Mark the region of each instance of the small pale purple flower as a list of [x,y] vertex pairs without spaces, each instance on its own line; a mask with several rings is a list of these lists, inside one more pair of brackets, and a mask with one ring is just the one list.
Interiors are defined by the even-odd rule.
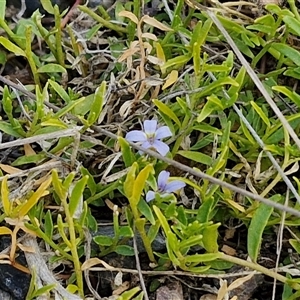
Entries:
[[161,171],[158,177],[157,183],[158,187],[157,191],[148,191],[146,195],[146,201],[148,202],[154,199],[155,198],[155,194],[158,193],[163,197],[176,191],[182,188],[186,185],[185,183],[178,180],[169,181],[170,173],[166,171]]
[[156,120],[145,120],[143,126],[143,130],[133,130],[127,133],[125,138],[131,142],[139,142],[143,148],[149,149],[154,148],[160,155],[165,156],[169,151],[169,146],[160,140],[173,135],[172,134],[168,126],[163,126],[158,128]]

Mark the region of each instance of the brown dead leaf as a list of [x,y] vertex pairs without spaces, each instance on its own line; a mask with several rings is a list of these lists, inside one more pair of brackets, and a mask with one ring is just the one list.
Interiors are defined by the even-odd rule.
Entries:
[[217,300],[217,296],[213,294],[204,294],[206,295],[202,295],[199,300]]
[[124,291],[128,290],[129,286],[130,288],[130,283],[127,281],[126,281],[121,284],[123,285],[121,285],[115,290],[114,290],[112,294],[115,295],[119,295],[123,293]]
[[178,282],[172,282],[168,284],[157,289],[156,294],[156,300],[183,300],[183,293],[181,284],[177,281]]
[[36,154],[36,153],[32,148],[30,144],[25,144],[24,146],[25,156],[37,155]]
[[224,240],[226,241],[233,238],[236,230],[235,228],[229,228],[225,230],[225,235]]
[[135,14],[132,13],[128,11],[123,10],[125,11],[121,11],[118,15],[121,17],[125,17],[128,18],[133,22],[136,24],[140,23],[139,22],[139,21]]
[[246,282],[250,280],[253,276],[256,273],[254,272],[244,277],[240,278],[237,279],[230,284],[227,290],[230,291],[235,289],[242,285]]
[[228,255],[233,256],[237,255],[236,254],[236,250],[233,248],[227,245],[223,245],[221,249],[222,251],[223,252]]
[[15,174],[20,172],[23,171],[19,169],[8,165],[2,164],[0,164],[0,168],[5,172],[8,174]]
[[173,31],[173,29],[165,25],[154,18],[147,15],[144,15],[141,20],[142,21],[147,24],[159,29],[163,31]]
[[99,264],[103,265],[106,269],[110,270],[113,268],[104,261],[99,259],[100,258],[93,257],[95,258],[90,258],[92,259],[87,260],[82,264],[81,269],[83,271],[89,269],[94,266]]
[[18,248],[20,248],[22,251],[30,253],[35,253],[35,250],[31,247],[25,246],[20,243],[17,244]]

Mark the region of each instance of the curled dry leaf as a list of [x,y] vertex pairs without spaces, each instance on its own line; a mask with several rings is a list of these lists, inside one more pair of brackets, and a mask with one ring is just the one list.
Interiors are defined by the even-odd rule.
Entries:
[[111,270],[113,268],[104,261],[99,259],[100,258],[93,257],[95,258],[89,258],[91,259],[87,260],[82,264],[81,269],[83,271],[89,269],[94,266],[100,264],[104,266],[107,270]]
[[142,21],[147,24],[159,29],[163,31],[173,31],[173,29],[165,25],[154,18],[147,15],[146,15],[142,17],[141,21]]
[[128,11],[124,11],[126,10],[122,11],[118,14],[121,17],[126,17],[130,19],[130,20],[136,24],[140,23],[139,22],[138,18],[132,13]]
[[21,172],[22,172],[22,170],[8,165],[2,164],[0,164],[0,168],[5,172],[8,174],[15,174]]
[[147,38],[150,39],[154,41],[157,41],[158,40],[156,36],[157,35],[155,35],[151,33],[146,33],[148,32],[144,33],[140,36],[143,38]]

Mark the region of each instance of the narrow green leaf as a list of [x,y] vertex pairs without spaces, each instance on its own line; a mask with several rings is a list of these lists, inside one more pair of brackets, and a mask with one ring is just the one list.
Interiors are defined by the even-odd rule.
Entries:
[[131,166],[134,162],[135,161],[135,157],[131,150],[131,148],[127,141],[123,138],[122,137],[118,137],[118,141],[121,148],[123,160],[126,168]]
[[69,199],[69,212],[71,217],[73,217],[74,214],[78,208],[78,206],[83,199],[83,193],[86,186],[88,180],[88,176],[83,176],[75,185],[73,189],[72,190],[71,195]]
[[175,113],[165,104],[157,99],[154,99],[153,102],[158,108],[161,112],[165,114],[178,125],[179,128],[181,128],[181,123]]
[[10,216],[12,206],[11,202],[12,203],[9,198],[9,191],[7,182],[8,178],[9,177],[5,176],[2,181],[1,186],[1,198],[4,211],[4,214],[5,212],[6,216]]
[[284,86],[273,86],[272,89],[283,94],[289,98],[292,101],[299,107],[300,107],[300,95],[295,92]]
[[143,214],[152,225],[155,225],[155,219],[154,217],[151,209],[145,200],[141,199],[138,204],[138,208],[141,213],[142,214]]
[[292,62],[298,66],[300,66],[300,55],[299,51],[286,44],[282,43],[274,43],[273,42],[272,47],[283,55],[290,59]]
[[248,230],[247,245],[249,255],[253,262],[256,262],[257,260],[261,245],[263,232],[273,211],[273,207],[267,205],[263,203],[260,203],[253,216]]
[[38,68],[37,72],[40,73],[65,73],[67,72],[65,68],[58,64],[50,63],[45,65],[44,65],[39,68]]
[[135,162],[129,170],[124,183],[124,191],[127,198],[130,199],[132,196],[134,187],[134,183],[136,176],[135,174],[138,166],[139,165]]
[[153,172],[153,168],[152,164],[148,164],[144,169],[142,169],[136,178],[136,179],[134,182],[132,196],[130,200],[131,200],[131,205],[138,205],[138,203],[140,200],[142,192],[145,186],[145,184],[150,172]]
[[51,239],[52,239],[53,233],[53,227],[54,229],[53,224],[52,215],[50,211],[49,209],[45,215],[45,219],[44,230],[46,235]]
[[0,44],[9,51],[13,53],[13,54],[17,56],[21,56],[26,57],[26,53],[20,48],[6,38],[2,36],[0,36]]
[[56,92],[66,103],[70,103],[71,100],[68,94],[62,86],[56,82],[50,79],[48,81],[49,83]]
[[191,151],[187,151],[181,150],[177,152],[177,153],[182,156],[192,160],[206,165],[211,166],[213,161],[212,162],[212,158],[209,156],[200,152]]
[[132,256],[134,255],[134,251],[133,247],[126,245],[118,245],[115,250],[115,252],[121,255],[126,256]]
[[88,124],[91,125],[95,123],[98,119],[102,111],[103,106],[105,98],[106,90],[106,83],[104,80],[98,88],[97,88],[94,96],[94,100],[91,107],[90,112],[87,119]]
[[222,224],[220,223],[215,223],[217,224],[209,225],[206,227],[204,229],[202,234],[203,234],[202,242],[204,247],[206,251],[210,253],[214,253],[218,252],[219,245],[218,244],[218,227]]
[[100,246],[111,246],[113,243],[113,238],[108,236],[100,235],[93,237],[94,242]]
[[269,118],[265,115],[264,111],[253,101],[250,101],[250,102],[252,106],[255,110],[256,112],[261,118],[265,124],[269,127],[271,126]]

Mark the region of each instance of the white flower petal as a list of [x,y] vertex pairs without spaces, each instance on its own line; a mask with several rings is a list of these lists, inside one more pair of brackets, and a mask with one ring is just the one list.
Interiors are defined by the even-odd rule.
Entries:
[[155,192],[153,191],[148,191],[146,195],[146,201],[148,202],[154,199],[155,199]]
[[166,185],[165,192],[170,193],[174,192],[182,188],[186,185],[185,183],[177,180],[175,180],[170,182]]
[[142,131],[137,130],[133,130],[129,132],[128,132],[125,137],[126,140],[133,142],[143,142],[147,140],[147,138],[146,134]]
[[156,131],[157,127],[157,121],[155,120],[145,120],[144,123],[144,131],[146,134],[147,135],[154,135]]
[[166,144],[158,140],[155,140],[152,146],[153,147],[157,150],[157,152],[163,156],[165,156],[169,151],[169,146]]
[[168,126],[163,126],[159,128],[156,131],[155,135],[155,139],[161,139],[172,136],[172,134]]
[[158,185],[158,189],[163,192],[165,191],[165,188],[168,182],[168,179],[170,175],[170,173],[166,171],[161,171],[158,176],[157,183]]

